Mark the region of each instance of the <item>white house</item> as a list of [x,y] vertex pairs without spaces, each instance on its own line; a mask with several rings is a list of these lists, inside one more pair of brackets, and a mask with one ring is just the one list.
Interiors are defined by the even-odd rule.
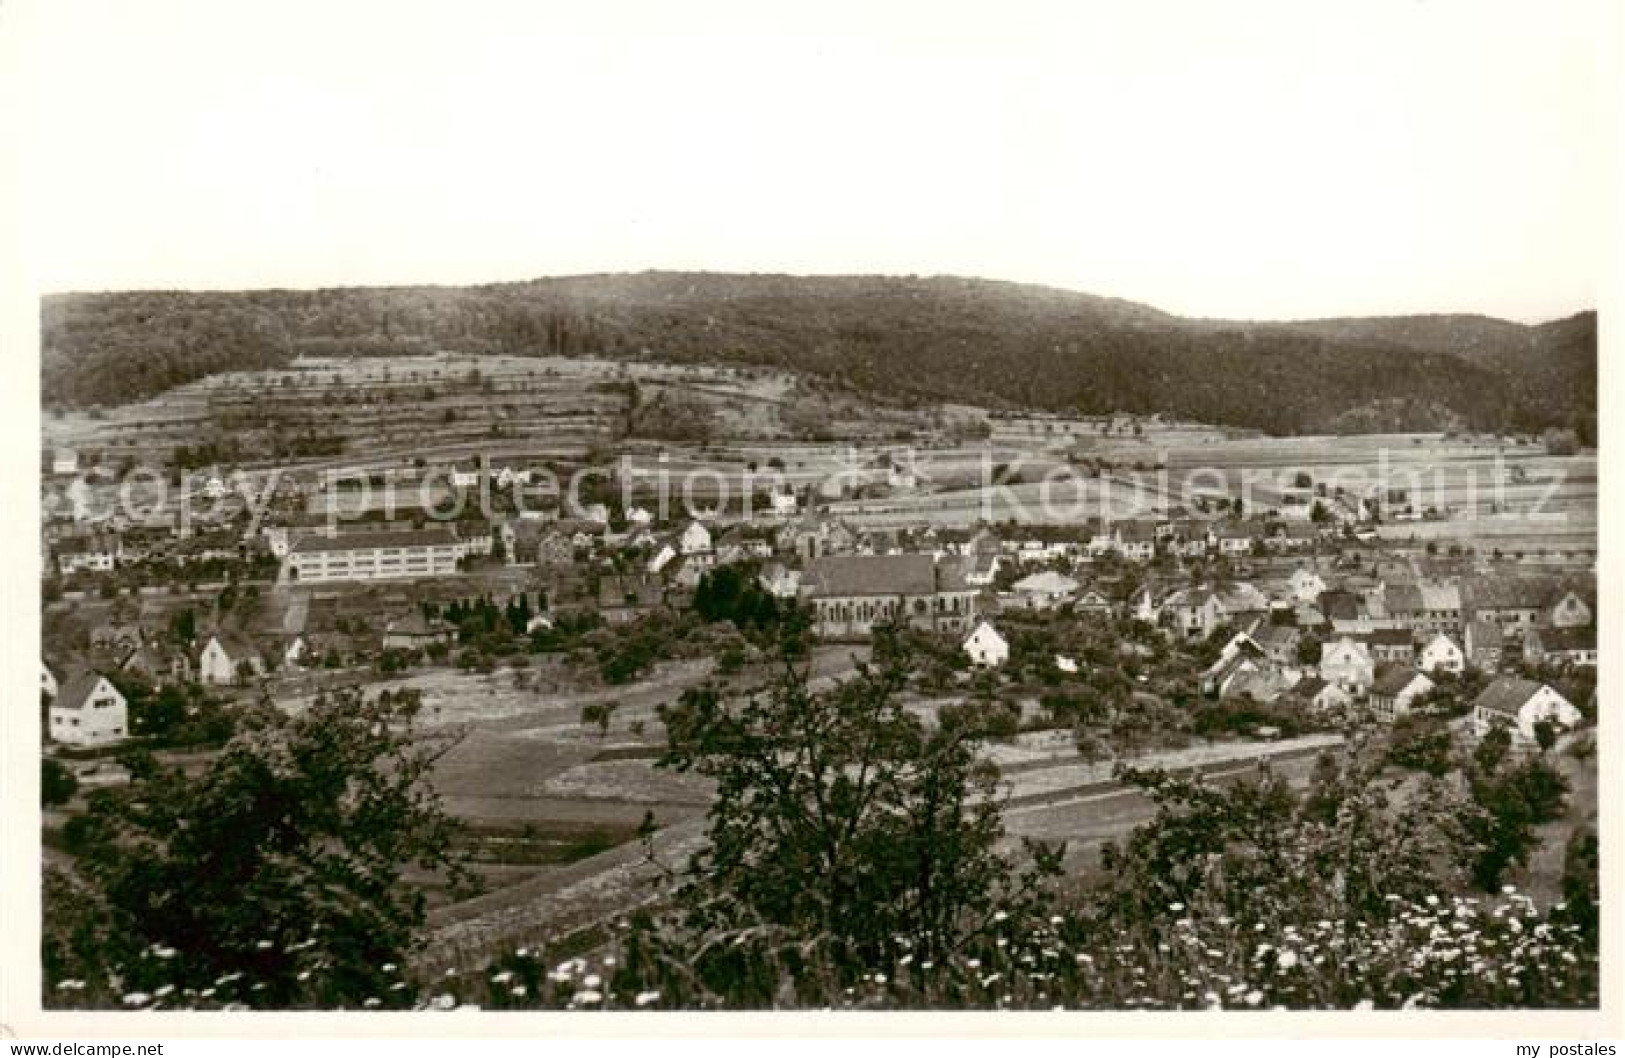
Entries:
[[799,507],[797,496],[792,492],[775,490],[770,495],[771,512],[775,515],[782,515],[786,516],[795,514]]
[[1408,713],[1414,700],[1434,689],[1435,683],[1421,672],[1402,665],[1393,665],[1384,668],[1374,681],[1370,691],[1370,704],[1373,715],[1380,720],[1391,723]]
[[758,578],[761,587],[776,598],[793,599],[798,595],[801,579],[801,572],[778,562],[770,562],[763,567]]
[[1441,633],[1434,636],[1423,648],[1418,659],[1418,668],[1425,672],[1432,673],[1440,671],[1459,673],[1465,669],[1465,653],[1448,635]]
[[1289,579],[1289,589],[1292,597],[1296,602],[1313,604],[1326,589],[1327,585],[1317,572],[1311,569],[1301,567],[1293,572]]
[[1592,622],[1592,610],[1578,594],[1572,591],[1567,591],[1551,606],[1549,618],[1551,625],[1555,628],[1585,627]]
[[712,550],[712,537],[710,532],[700,521],[691,521],[682,533],[679,542],[679,550],[681,554],[687,556],[707,553]]
[[235,639],[217,634],[210,637],[200,654],[199,663],[199,681],[206,685],[232,685],[239,681],[239,666],[245,663],[254,674],[263,674],[263,663],[258,654],[245,644]]
[[998,667],[1008,660],[1009,652],[1008,642],[988,622],[982,621],[964,640],[962,647],[974,665],[982,667]]
[[1366,645],[1350,638],[1342,638],[1323,647],[1319,670],[1319,677],[1348,691],[1362,691],[1371,686],[1374,679],[1374,660]]
[[626,511],[626,519],[629,525],[637,527],[648,527],[654,522],[654,514],[641,506],[635,506]]
[[978,554],[967,557],[963,579],[968,586],[985,587],[993,584],[999,571],[1002,559],[998,554]]
[[1033,610],[1052,609],[1073,600],[1080,586],[1078,581],[1054,571],[1044,571],[1021,579],[1013,585],[1013,591],[1021,606]]
[[62,744],[88,746],[101,745],[119,741],[128,735],[127,702],[121,693],[103,676],[90,672],[69,681],[49,709],[49,732],[52,739]]
[[79,462],[77,453],[74,449],[62,448],[57,448],[52,459],[52,473],[58,475],[73,475],[79,472]]
[[1526,744],[1537,742],[1535,730],[1537,724],[1546,721],[1561,729],[1570,729],[1579,724],[1582,718],[1579,710],[1549,685],[1514,677],[1501,677],[1492,682],[1474,701],[1472,712],[1474,732],[1481,737],[1497,726],[1509,728],[1516,741],[1520,740]]

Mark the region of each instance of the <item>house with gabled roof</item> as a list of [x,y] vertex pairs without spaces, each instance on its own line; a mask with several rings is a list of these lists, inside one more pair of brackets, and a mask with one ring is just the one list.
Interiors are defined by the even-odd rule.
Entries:
[[1378,668],[1369,691],[1368,701],[1372,714],[1376,719],[1390,723],[1407,714],[1416,699],[1434,689],[1435,683],[1423,673],[1404,665],[1386,664]]
[[781,599],[793,599],[797,596],[801,578],[800,571],[792,568],[781,562],[772,561],[763,565],[758,576],[758,583],[768,594]]
[[1075,614],[1094,616],[1109,616],[1115,612],[1116,608],[1112,601],[1098,589],[1090,588],[1080,592],[1073,601],[1073,609]]
[[1154,560],[1157,538],[1157,525],[1155,521],[1144,519],[1129,519],[1117,523],[1118,537],[1118,551],[1126,559],[1138,562],[1148,562]]
[[105,745],[120,741],[129,735],[127,701],[112,683],[100,673],[91,671],[75,675],[64,684],[48,709],[48,731],[52,740],[66,745],[87,746]]
[[1009,643],[988,621],[981,621],[963,641],[961,647],[974,665],[986,668],[995,668],[1005,663],[1009,656]]
[[1417,647],[1413,632],[1407,628],[1374,628],[1368,632],[1360,633],[1353,637],[1367,645],[1377,663],[1411,664],[1416,660]]
[[128,653],[119,663],[120,670],[153,681],[189,678],[191,670],[190,660],[185,653],[157,642],[147,642]]
[[1498,625],[1505,631],[1515,630],[1520,632],[1541,623],[1549,593],[1549,584],[1536,578],[1496,575],[1490,575],[1467,580],[1465,605],[1474,619],[1489,621]]
[[446,622],[439,620],[430,621],[421,611],[415,611],[388,623],[382,641],[383,649],[421,650],[437,644],[449,644],[455,639],[455,630]]
[[1300,708],[1308,714],[1317,715],[1345,708],[1352,704],[1352,697],[1348,691],[1334,683],[1329,682],[1317,676],[1306,676],[1291,688],[1278,700]]
[[1194,587],[1176,590],[1164,599],[1158,610],[1159,622],[1185,638],[1202,638],[1211,634],[1227,620],[1227,614],[1217,593],[1208,587]]
[[683,556],[708,553],[712,550],[712,533],[703,523],[696,519],[691,521],[683,530],[678,542],[679,553]]
[[1374,679],[1375,662],[1368,648],[1363,644],[1349,637],[1345,637],[1323,646],[1319,669],[1320,677],[1353,693],[1360,694],[1370,687]]
[[1264,623],[1252,633],[1252,638],[1262,650],[1271,663],[1277,666],[1290,666],[1296,664],[1297,647],[1302,637],[1301,630],[1291,625]]
[[1013,598],[1020,607],[1031,610],[1048,610],[1063,606],[1074,600],[1080,587],[1079,581],[1051,569],[1022,578],[1012,586]]
[[1214,526],[1213,537],[1220,555],[1236,557],[1252,554],[1255,542],[1262,539],[1262,532],[1259,526],[1250,522],[1226,521]]
[[1554,593],[1557,598],[1549,603],[1545,622],[1553,628],[1563,629],[1570,628],[1583,628],[1592,624],[1594,619],[1592,606],[1577,592],[1559,588]]
[[263,660],[257,650],[241,636],[221,631],[209,637],[199,655],[198,672],[200,682],[206,685],[227,686],[239,683],[243,678],[263,675],[265,670]]
[[1583,626],[1582,627],[1536,628],[1528,630],[1524,637],[1524,658],[1532,664],[1555,664],[1576,667],[1595,668],[1598,663],[1598,649],[1596,628]]
[[1436,581],[1424,579],[1410,583],[1395,584],[1387,588],[1384,598],[1388,618],[1397,624],[1423,634],[1459,631],[1462,617],[1462,600],[1458,585],[1452,581]]
[[1506,728],[1517,743],[1528,745],[1536,742],[1536,726],[1544,721],[1562,730],[1570,730],[1578,726],[1582,719],[1580,711],[1558,692],[1545,683],[1503,675],[1491,682],[1474,701],[1471,714],[1474,731],[1480,738],[1496,727]]
[[1459,674],[1464,671],[1466,664],[1465,653],[1452,637],[1438,632],[1422,648],[1417,663],[1418,669],[1430,673],[1446,672]]

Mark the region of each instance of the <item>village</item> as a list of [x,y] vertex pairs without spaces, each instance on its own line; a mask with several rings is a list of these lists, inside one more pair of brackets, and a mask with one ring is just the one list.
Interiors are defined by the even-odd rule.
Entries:
[[[646,469],[682,461],[647,457],[560,481],[568,465],[479,458],[353,474],[204,472],[162,516],[97,511],[98,476],[61,454],[47,470],[41,707],[46,765],[67,792],[47,812],[47,856],[70,856],[72,804],[159,759],[200,768],[257,705],[293,710],[331,688],[417,689],[436,723],[463,731],[463,742],[442,764],[443,789],[472,832],[485,894],[440,905],[432,920],[447,946],[471,959],[493,938],[587,929],[631,899],[628,862],[634,832],[647,813],[677,850],[691,840],[711,793],[702,782],[659,774],[660,706],[700,683],[747,695],[772,674],[771,626],[798,612],[816,644],[808,663],[823,686],[852,674],[880,630],[904,637],[914,668],[911,707],[927,718],[947,708],[982,711],[986,754],[1007,775],[1011,832],[1072,841],[1069,864],[1087,872],[1098,844],[1140,817],[1131,813],[1103,828],[1082,795],[1108,788],[1114,762],[1153,762],[1220,773],[1267,758],[1301,779],[1318,752],[1359,728],[1409,746],[1441,737],[1466,745],[1499,728],[1530,753],[1596,722],[1596,596],[1592,554],[1491,554],[1449,538],[1395,541],[1374,530],[1403,519],[1400,493],[1364,500],[1297,478],[1262,511],[1214,493],[1075,521],[899,518],[897,510],[968,486],[932,487],[916,464],[885,456],[860,473],[782,475],[731,502],[716,490],[673,498]],[[601,884],[583,907],[554,896],[596,870]],[[802,451],[748,468],[795,468]]]

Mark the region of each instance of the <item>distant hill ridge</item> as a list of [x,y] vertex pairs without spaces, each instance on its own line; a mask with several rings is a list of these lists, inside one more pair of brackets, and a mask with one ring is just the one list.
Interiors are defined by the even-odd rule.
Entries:
[[224,292],[133,292],[53,295],[42,302],[42,391],[47,406],[78,406],[135,401],[211,373],[280,367],[298,355],[373,356],[452,350],[473,354],[584,355],[773,366],[823,376],[880,399],[957,401],[1058,411],[1159,413],[1283,434],[1329,430],[1577,427],[1588,442],[1595,432],[1597,352],[1595,312],[1534,326],[1480,316],[1442,315],[1265,322],[1181,318],[1135,302],[1044,287],[980,279],[645,272],[575,276],[465,287],[406,287]]

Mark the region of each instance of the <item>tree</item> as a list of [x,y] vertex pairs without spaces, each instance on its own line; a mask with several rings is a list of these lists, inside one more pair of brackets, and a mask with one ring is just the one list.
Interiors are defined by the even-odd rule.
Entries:
[[45,758],[41,765],[41,803],[43,807],[53,807],[63,805],[71,799],[78,789],[78,780],[72,771],[55,759]]
[[1539,748],[1542,753],[1547,753],[1555,746],[1558,734],[1556,726],[1548,719],[1543,718],[1535,722],[1533,726],[1533,731]]
[[1451,768],[1452,737],[1448,725],[1438,718],[1416,714],[1402,716],[1394,725],[1386,758],[1395,765],[1425,772],[1436,777],[1445,775]]
[[1417,795],[1395,804],[1378,780],[1382,763],[1359,741],[1337,754],[1327,752],[1318,759],[1309,790],[1300,798],[1265,764],[1252,777],[1221,785],[1153,770],[1119,769],[1119,777],[1143,790],[1158,808],[1154,818],[1102,853],[1102,877],[1092,902],[1101,928],[1165,928],[1184,914],[1230,915],[1243,927],[1256,922],[1387,921],[1392,897],[1420,900],[1449,888],[1453,881],[1439,866],[1459,857],[1460,800],[1441,779],[1424,778]]
[[1533,758],[1492,776],[1478,775],[1471,778],[1473,798],[1480,810],[1466,819],[1466,828],[1476,845],[1469,861],[1473,880],[1484,892],[1495,892],[1508,868],[1525,864],[1536,842],[1534,827],[1557,818],[1564,807],[1568,786],[1564,777],[1543,758]]
[[173,960],[132,960],[119,967],[126,988],[209,987],[226,974],[244,975],[246,1001],[265,1007],[358,1005],[368,998],[403,1004],[410,996],[390,989],[390,965],[402,962],[427,914],[420,878],[442,875],[455,891],[466,880],[454,842],[458,830],[429,783],[430,769],[457,736],[423,737],[414,726],[421,699],[415,691],[364,698],[358,689],[321,694],[307,711],[291,717],[269,707],[253,714],[254,724],[234,739],[201,776],[160,768],[120,792],[100,791],[84,821],[80,869],[105,907],[106,949],[127,952],[157,947],[173,953]]
[[894,938],[906,937],[914,958],[943,959],[989,933],[996,910],[1019,919],[1045,907],[1045,882],[1058,871],[1059,850],[1028,842],[1029,867],[1020,868],[998,848],[1003,833],[996,767],[977,758],[973,731],[950,721],[930,730],[898,698],[906,676],[903,654],[882,630],[873,662],[827,693],[809,690],[806,671],[787,658],[781,678],[770,690],[741,703],[726,702],[712,687],[692,690],[661,712],[670,740],[660,765],[713,778],[719,786],[708,817],[707,844],[687,865],[678,894],[683,944],[705,986],[729,994],[731,1003],[774,999],[780,979],[759,982],[765,994],[740,977],[735,945],[719,939],[773,944],[774,950],[848,979],[900,957]]
[[1480,772],[1486,776],[1493,775],[1508,756],[1511,746],[1511,737],[1506,727],[1498,725],[1491,728],[1480,741],[1473,754],[1474,763]]

